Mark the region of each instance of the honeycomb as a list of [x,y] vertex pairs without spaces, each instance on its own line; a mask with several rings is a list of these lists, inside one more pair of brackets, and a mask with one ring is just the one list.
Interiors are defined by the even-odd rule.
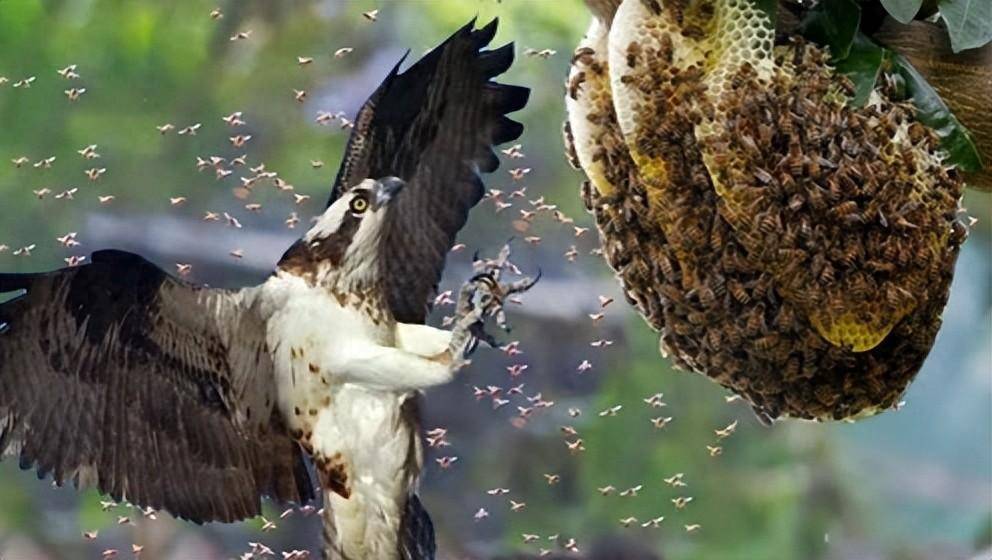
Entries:
[[[573,166],[584,169],[589,179],[599,192],[606,194],[612,192],[613,187],[606,175],[611,162],[606,151],[601,151],[596,148],[602,145],[605,137],[613,136],[606,129],[611,123],[607,122],[612,114],[612,97],[609,81],[608,62],[606,57],[607,29],[598,19],[594,19],[585,37],[576,50],[567,84],[566,109],[570,117],[567,123],[566,138],[573,139],[570,153],[574,154]],[[573,142],[576,137],[581,140],[577,143]]]
[[[958,210],[963,185],[956,171],[945,166],[935,133],[917,121],[911,105],[895,100],[893,85],[882,82],[864,108],[851,107],[852,83],[832,70],[826,52],[795,37],[777,40],[768,18],[748,0],[653,1],[625,0],[613,16],[606,43],[610,91],[576,86],[566,131],[590,180],[582,190],[585,201],[597,220],[606,257],[644,318],[661,333],[661,348],[680,367],[700,372],[747,398],[761,418],[788,416],[820,420],[862,417],[894,406],[922,364],[938,330],[958,250],[966,235]],[[594,22],[596,60],[602,61],[604,21]],[[612,93],[613,115],[603,104]]]

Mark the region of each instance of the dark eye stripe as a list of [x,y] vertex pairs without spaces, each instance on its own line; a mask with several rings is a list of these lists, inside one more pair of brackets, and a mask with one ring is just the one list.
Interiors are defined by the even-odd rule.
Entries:
[[358,229],[362,219],[349,212],[345,214],[337,231],[326,237],[315,239],[310,244],[301,239],[288,249],[280,261],[286,269],[296,267],[302,270],[306,270],[310,267],[316,267],[318,263],[326,260],[330,262],[332,266],[339,266]]

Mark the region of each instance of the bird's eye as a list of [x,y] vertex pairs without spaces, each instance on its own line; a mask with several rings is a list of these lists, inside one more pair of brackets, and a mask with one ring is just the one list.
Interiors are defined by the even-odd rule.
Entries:
[[367,200],[363,197],[358,196],[360,197],[356,197],[351,201],[350,206],[351,211],[355,213],[363,213],[367,210],[369,205]]

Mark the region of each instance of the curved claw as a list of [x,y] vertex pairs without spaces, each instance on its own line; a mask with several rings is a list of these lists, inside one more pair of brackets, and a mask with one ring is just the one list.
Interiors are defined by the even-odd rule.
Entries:
[[473,352],[479,341],[484,342],[491,347],[498,347],[499,345],[498,341],[484,329],[484,324],[480,322],[473,325],[470,329],[470,331],[475,340],[472,348]]
[[516,282],[503,286],[504,292],[507,295],[519,293],[527,291],[539,282],[542,276],[543,272],[539,267],[538,272],[536,276],[533,278],[528,277]]
[[500,277],[504,269],[510,268],[514,272],[519,273],[509,260],[512,236],[503,247],[495,259],[481,259],[477,251],[473,257],[473,268],[475,273],[464,285],[458,308],[468,312],[476,309],[481,318],[467,329],[472,337],[472,342],[465,350],[465,357],[476,349],[480,340],[494,347],[500,346],[495,338],[485,331],[485,317],[494,316],[497,325],[506,332],[510,332],[511,328],[507,322],[503,307],[505,298],[510,295],[524,292],[530,289],[541,279],[543,272],[540,268],[534,278],[527,277],[514,282],[506,283],[500,282]]

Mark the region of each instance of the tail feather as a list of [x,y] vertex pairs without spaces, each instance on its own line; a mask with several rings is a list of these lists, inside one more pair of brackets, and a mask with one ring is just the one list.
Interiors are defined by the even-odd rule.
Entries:
[[435,532],[431,518],[416,494],[411,494],[407,501],[406,508],[401,524],[400,546],[401,558],[405,560],[434,560],[436,552]]

